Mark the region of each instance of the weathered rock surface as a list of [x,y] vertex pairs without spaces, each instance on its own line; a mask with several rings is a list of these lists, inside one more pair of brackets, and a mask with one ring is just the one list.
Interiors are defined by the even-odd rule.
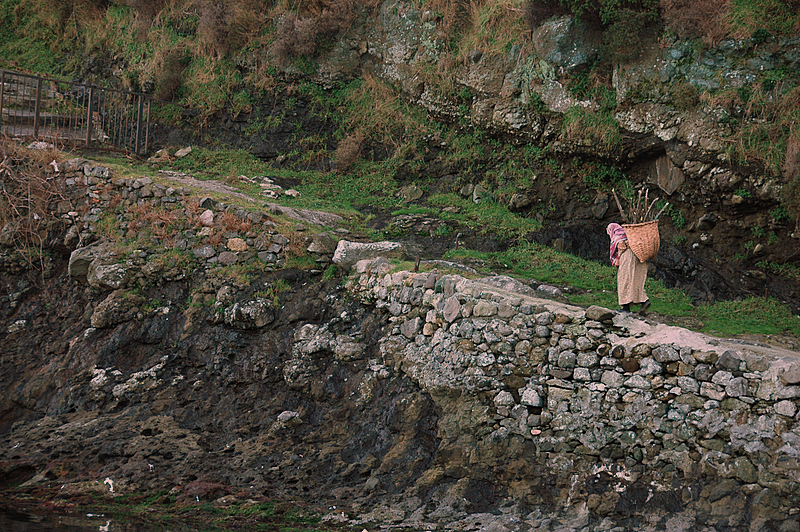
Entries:
[[402,257],[404,252],[402,244],[395,242],[353,242],[343,239],[338,242],[333,256],[332,261],[343,269],[348,270],[359,261],[371,259],[378,257],[395,258]]
[[[282,214],[309,225],[334,226],[340,218],[266,203],[263,212],[239,213],[260,229],[258,235],[236,234],[219,244],[200,228],[174,242],[177,249],[192,250],[201,267],[189,272],[144,249],[123,263],[91,246],[99,212],[82,214],[63,244],[74,252],[68,269],[54,267],[41,290],[11,273],[2,280],[0,396],[0,468],[4,485],[53,483],[70,490],[112,479],[116,492],[173,490],[184,504],[224,495],[314,500],[329,522],[361,526],[371,522],[422,530],[798,530],[800,369],[798,353],[712,338],[619,315],[605,308],[583,309],[536,297],[545,291],[557,299],[557,287],[532,289],[503,276],[472,281],[460,276],[390,271],[384,249],[360,255],[341,253],[338,263],[359,273],[346,289],[303,272],[275,270],[243,284],[214,276],[215,266],[255,260],[281,267],[288,240],[271,230],[269,216]],[[524,58],[517,46],[500,58],[474,51],[456,74],[458,83],[472,92],[468,117],[472,125],[550,146],[561,156],[586,155],[629,165],[638,178],[690,213],[683,246],[666,244],[654,262],[657,275],[703,300],[735,283],[762,294],[769,281],[754,273],[735,278],[715,257],[732,255],[753,227],[767,227],[782,239],[779,244],[761,243],[773,260],[792,258],[797,246],[788,224],[763,218],[779,197],[781,183],[754,170],[731,167],[724,155],[725,118],[715,109],[678,110],[667,84],[685,78],[699,86],[741,86],[761,67],[757,61],[740,70],[736,57],[753,53],[752,42],[725,42],[716,50],[696,50],[670,42],[645,64],[619,65],[613,77],[620,103],[652,83],[653,95],[616,113],[625,141],[619,153],[565,138],[558,114],[581,104],[559,81],[562,74],[591,62],[595,40],[571,20],[560,19],[538,33],[535,54]],[[372,27],[321,60],[320,80],[327,84],[364,68],[399,85],[432,115],[458,121],[463,109],[417,79],[419,63],[435,62],[435,16],[383,3]],[[607,196],[575,201],[577,181],[541,179],[513,196],[513,209],[556,222],[532,239],[595,259],[606,254],[602,225],[612,217]],[[110,186],[129,202],[173,207],[184,217],[180,188],[164,187],[147,178],[117,182],[100,167],[75,160],[63,168],[86,196],[103,204],[104,187]],[[212,230],[232,208],[208,199],[199,226]],[[795,68],[797,41],[770,50],[772,64]],[[284,276],[293,282],[277,306],[262,294]],[[276,155],[262,140],[236,137],[267,159]],[[485,202],[493,192],[480,185],[464,187],[472,202]],[[329,239],[311,241],[328,260],[333,253]],[[151,286],[144,295],[124,291],[137,280]],[[573,34],[581,47],[570,48],[559,27]],[[193,184],[188,176],[172,176],[177,187]],[[430,165],[433,178],[451,170]],[[265,179],[265,197],[278,194]]]
[[247,496],[316,501],[327,522],[362,526],[369,523],[424,529],[593,530],[770,530],[797,521],[797,458],[800,454],[800,353],[710,337],[597,307],[585,309],[538,297],[531,288],[503,275],[475,280],[452,274],[397,272],[383,275],[371,270],[353,276],[347,285],[297,277],[277,308],[256,295],[267,277],[242,285],[215,278],[211,271],[160,285],[163,301],[201,300],[208,293],[219,305],[142,309],[143,300],[126,298],[121,290],[96,295],[64,272],[43,290],[30,292],[14,315],[4,317],[0,329],[4,346],[0,408],[0,462],[6,482],[76,486],[111,478],[115,492],[174,490],[180,500]]

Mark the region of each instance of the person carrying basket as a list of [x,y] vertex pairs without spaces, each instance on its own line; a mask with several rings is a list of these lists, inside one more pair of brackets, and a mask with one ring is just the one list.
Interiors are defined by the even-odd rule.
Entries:
[[611,189],[623,220],[625,224],[610,223],[606,230],[611,240],[610,255],[611,263],[618,268],[617,281],[618,301],[624,312],[631,312],[630,305],[640,305],[639,314],[645,316],[651,304],[645,292],[645,285],[649,261],[657,255],[660,243],[658,224],[659,216],[669,207],[668,202],[652,217],[658,198],[649,201],[649,191],[640,190],[637,198],[629,200],[629,210],[624,210],[615,189]]
[[620,224],[610,223],[606,230],[611,240],[610,251],[610,260],[613,266],[617,266],[617,283],[618,301],[624,312],[631,312],[631,305],[640,305],[639,314],[645,316],[650,305],[650,301],[645,292],[645,285],[648,267],[646,262],[641,261],[634,253],[629,244],[625,230]]

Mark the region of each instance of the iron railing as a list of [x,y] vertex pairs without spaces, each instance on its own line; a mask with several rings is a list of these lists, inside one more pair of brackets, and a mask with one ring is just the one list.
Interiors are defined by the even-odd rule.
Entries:
[[60,146],[81,146],[94,149],[121,151],[142,155],[148,153],[149,135],[149,122],[152,99],[147,95],[83,84],[79,84],[0,69],[0,134],[12,137],[45,141]]

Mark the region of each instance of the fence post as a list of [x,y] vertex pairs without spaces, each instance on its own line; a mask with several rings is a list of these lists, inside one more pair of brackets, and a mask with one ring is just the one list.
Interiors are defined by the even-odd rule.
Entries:
[[145,137],[144,154],[147,154],[149,151],[149,136],[150,116],[152,100],[148,97],[147,102],[146,114],[147,114],[145,122]]
[[34,116],[34,130],[33,135],[38,141],[39,135],[39,129],[41,100],[42,78],[37,75],[37,84],[35,105]]
[[0,70],[0,132],[3,128],[3,119],[4,93],[5,79],[6,71],[4,70]]
[[143,101],[143,94],[138,94],[137,118],[136,129],[136,136],[135,141],[134,152],[139,156],[141,149],[141,141],[143,109],[144,102]]
[[89,86],[89,101],[87,115],[87,123],[86,142],[85,140],[86,147],[90,147],[93,127],[94,102],[93,93],[93,87]]

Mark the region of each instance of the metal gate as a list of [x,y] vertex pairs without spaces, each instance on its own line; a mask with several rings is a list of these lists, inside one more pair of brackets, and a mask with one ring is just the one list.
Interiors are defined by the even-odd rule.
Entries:
[[12,137],[45,141],[60,147],[65,145],[146,154],[148,150],[149,119],[152,99],[146,95],[82,84],[77,84],[44,77],[0,70],[0,133]]

